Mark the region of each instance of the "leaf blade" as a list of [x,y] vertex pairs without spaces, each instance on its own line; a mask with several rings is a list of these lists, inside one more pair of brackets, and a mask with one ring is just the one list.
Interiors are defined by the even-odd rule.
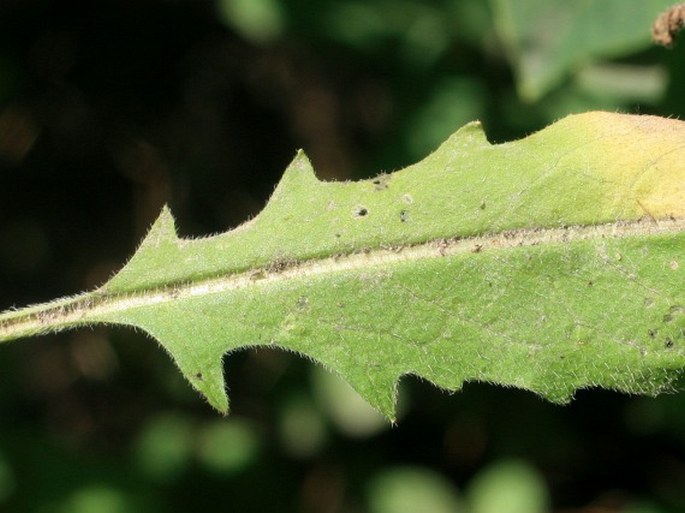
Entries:
[[[685,241],[685,123],[646,116],[592,113],[569,117],[520,141],[490,146],[478,124],[468,124],[422,162],[395,173],[356,183],[319,183],[304,155],[297,155],[262,214],[234,231],[201,240],[178,239],[170,212],[165,208],[134,257],[109,283],[67,308],[57,306],[32,318],[35,325],[26,333],[97,322],[123,324],[140,328],[162,343],[191,384],[219,411],[228,411],[221,361],[225,353],[256,346],[277,347],[306,356],[344,377],[365,399],[392,419],[399,378],[411,373],[453,391],[471,379],[525,388],[558,402],[566,402],[577,388],[601,386],[633,393],[655,393],[669,388],[685,363],[685,315],[681,259]],[[0,317],[0,335],[10,322]]]

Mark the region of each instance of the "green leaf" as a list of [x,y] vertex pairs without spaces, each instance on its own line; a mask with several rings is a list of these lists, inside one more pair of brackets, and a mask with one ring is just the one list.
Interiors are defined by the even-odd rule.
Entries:
[[564,76],[600,58],[616,57],[649,47],[651,26],[658,15],[672,4],[671,0],[491,0],[497,31],[505,46],[515,70],[519,93],[526,100],[535,101],[561,82]]
[[304,355],[342,376],[371,404],[392,419],[398,379],[412,373],[449,390],[459,389],[465,381],[478,380],[529,389],[557,403],[569,400],[576,389],[595,386],[651,395],[669,389],[685,363],[685,309],[683,265],[685,242],[685,122],[661,118],[595,112],[566,118],[518,142],[489,145],[478,122],[466,125],[423,161],[395,173],[353,183],[319,182],[304,154],[296,155],[266,207],[256,218],[225,234],[198,240],[178,239],[171,214],[166,207],[129,263],[105,285],[91,293],[0,315],[0,341],[100,322],[139,327],[163,344],[190,383],[219,411],[228,411],[221,359],[225,353],[256,346],[279,348]]

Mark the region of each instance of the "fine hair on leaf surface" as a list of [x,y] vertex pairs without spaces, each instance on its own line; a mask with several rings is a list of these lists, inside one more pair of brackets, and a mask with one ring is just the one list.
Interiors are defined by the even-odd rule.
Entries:
[[671,389],[685,362],[685,307],[683,265],[685,242],[685,124],[679,120],[601,112],[569,116],[519,141],[490,145],[479,123],[466,124],[420,163],[372,179],[346,183],[319,182],[305,154],[297,153],[262,213],[238,228],[220,235],[192,240],[178,238],[172,214],[166,206],[131,259],[111,280],[90,293],[0,314],[0,341],[101,323],[133,326],[146,332],[165,348],[188,381],[220,412],[228,412],[222,358],[242,348],[263,346],[280,348],[303,355],[345,378],[364,399],[393,420],[398,379],[414,374],[448,390],[457,390],[467,381],[480,381],[527,389],[557,403],[568,402],[578,388],[600,387],[632,393],[654,394]]

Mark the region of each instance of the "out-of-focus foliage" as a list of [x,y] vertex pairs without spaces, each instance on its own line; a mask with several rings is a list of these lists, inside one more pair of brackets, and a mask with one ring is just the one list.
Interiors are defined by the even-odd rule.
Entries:
[[[613,0],[568,2],[563,0],[492,0],[495,24],[516,72],[518,91],[522,97],[531,101],[539,99],[564,80],[565,76],[577,73],[585,67],[602,58],[619,57],[644,49],[649,45],[650,33],[646,28],[654,21],[656,14],[674,3],[670,0]],[[636,99],[644,88],[644,79],[637,73],[631,77],[615,75],[615,88],[635,87]],[[657,100],[656,94],[650,99]]]
[[[296,148],[305,148],[323,178],[355,178],[413,163],[465,122],[481,118],[491,140],[501,142],[532,132],[569,113],[599,109],[681,116],[685,113],[683,44],[670,51],[649,46],[650,17],[669,3],[596,0],[548,2],[464,0],[222,0],[59,2],[11,0],[0,3],[0,306],[22,305],[90,288],[105,281],[123,263],[164,203],[170,203],[186,236],[226,230],[260,211]],[[15,512],[200,511],[204,510],[329,512],[392,511],[411,489],[419,497],[432,493],[443,506],[481,512],[499,504],[498,493],[544,511],[675,512],[685,509],[684,394],[647,399],[593,391],[581,392],[572,405],[559,409],[525,393],[474,384],[450,397],[415,379],[405,380],[399,425],[376,429],[363,412],[349,410],[368,427],[354,431],[330,405],[343,401],[305,361],[271,350],[249,351],[226,357],[234,413],[222,420],[198,401],[163,353],[142,336],[120,330],[96,330],[24,342],[0,350],[0,509]],[[553,61],[547,76],[537,77],[527,93],[521,63],[535,58],[528,49]],[[571,51],[563,45],[576,32]]]

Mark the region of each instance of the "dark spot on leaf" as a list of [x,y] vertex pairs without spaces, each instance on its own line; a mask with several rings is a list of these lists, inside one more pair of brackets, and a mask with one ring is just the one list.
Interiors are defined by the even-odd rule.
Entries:
[[668,312],[664,315],[663,320],[665,323],[673,321],[674,318],[685,313],[685,308],[681,305],[674,305],[669,308]]
[[201,372],[198,372],[195,374],[195,378],[199,380],[203,380],[203,374]]
[[399,215],[400,220],[401,222],[405,222],[409,220],[409,214],[407,210],[402,210]]
[[308,298],[304,296],[302,296],[298,298],[297,303],[297,307],[301,309],[307,307],[308,303]]
[[354,216],[357,217],[364,217],[368,215],[368,209],[362,206],[359,206],[355,208],[354,212]]
[[384,190],[388,188],[388,179],[387,175],[382,175],[372,180],[373,186],[374,184],[374,189],[375,191],[379,191]]
[[649,329],[648,332],[649,337],[653,339],[655,338],[657,334],[657,330],[653,329]]
[[294,262],[282,259],[275,259],[267,265],[267,271],[276,273],[282,271],[292,265]]
[[666,338],[664,345],[665,348],[672,348],[674,345],[674,343],[672,339],[670,338]]
[[587,286],[590,287],[594,285],[594,282],[591,280],[590,279],[587,283]]
[[485,210],[486,206],[486,205],[485,201],[482,201],[479,206],[480,211],[481,210]]
[[336,238],[340,238],[341,236],[341,234],[337,233],[334,235]]

